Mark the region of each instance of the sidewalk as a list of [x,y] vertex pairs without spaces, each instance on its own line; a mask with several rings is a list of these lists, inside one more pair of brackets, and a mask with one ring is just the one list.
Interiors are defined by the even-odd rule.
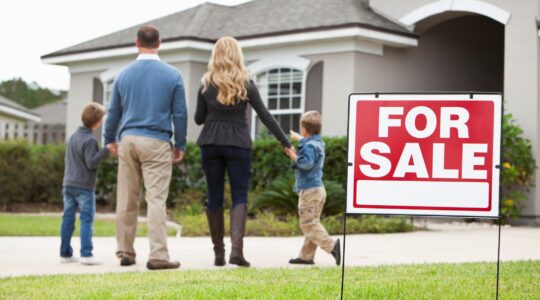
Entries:
[[[497,226],[462,224],[435,224],[430,226],[431,231],[420,231],[409,233],[348,235],[346,241],[346,266],[360,266],[390,264],[403,264],[420,263],[497,261]],[[30,275],[78,273],[95,273],[137,271],[146,271],[145,267],[148,253],[148,238],[137,238],[135,247],[138,252],[137,265],[129,267],[120,267],[115,255],[116,242],[114,237],[94,238],[94,255],[102,260],[104,264],[97,266],[84,266],[78,263],[70,264],[60,264],[58,255],[59,237],[0,237],[0,277]],[[292,267],[287,263],[289,259],[296,256],[303,241],[302,237],[279,238],[247,237],[245,241],[245,255],[255,268],[288,268]],[[170,237],[169,242],[170,258],[178,260],[182,263],[180,270],[207,269],[219,269],[213,266],[213,255],[210,237]],[[512,260],[540,260],[540,228],[520,227],[503,227],[501,238],[501,259],[505,261]],[[316,266],[323,267],[335,266],[332,257],[319,249],[315,258]],[[77,236],[73,241],[74,250],[78,253],[79,241]],[[226,238],[227,254],[230,253],[230,240]],[[224,268],[235,268],[228,265]]]

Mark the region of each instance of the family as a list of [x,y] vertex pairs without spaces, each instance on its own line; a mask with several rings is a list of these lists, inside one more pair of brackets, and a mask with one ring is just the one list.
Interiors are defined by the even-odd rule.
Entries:
[[[150,252],[146,267],[151,270],[179,268],[180,263],[170,259],[167,246],[166,205],[172,173],[172,164],[182,161],[186,145],[187,112],[183,79],[178,70],[159,59],[160,36],[158,28],[146,24],[138,30],[136,40],[139,55],[135,61],[126,66],[116,78],[107,112],[97,103],[89,103],[82,111],[82,126],[70,137],[66,147],[65,170],[63,185],[64,212],[62,220],[60,256],[63,263],[78,262],[89,266],[102,263],[93,255],[92,233],[95,210],[95,189],[98,163],[109,155],[118,157],[116,224],[117,256],[122,267],[136,264],[136,252],[134,248],[140,199],[143,187],[147,210]],[[290,264],[312,264],[317,246],[332,255],[339,266],[341,259],[340,239],[333,240],[320,223],[320,217],[327,195],[322,180],[325,155],[325,145],[321,138],[321,115],[316,111],[307,111],[300,119],[301,134],[291,131],[291,139],[299,142],[298,151],[293,147],[273,116],[268,112],[244,63],[242,50],[235,38],[223,37],[216,42],[199,90],[194,118],[197,125],[204,125],[197,142],[201,150],[201,159],[207,185],[206,213],[215,255],[214,266],[226,265],[224,237],[224,209],[223,205],[225,177],[227,172],[231,189],[230,227],[231,249],[229,263],[244,267],[251,266],[242,253],[247,217],[248,188],[251,171],[251,139],[246,119],[248,105],[254,109],[262,122],[282,144],[285,154],[291,159],[296,179],[294,190],[299,194],[298,209],[300,224],[305,240],[298,257],[289,260]],[[75,226],[76,208],[80,210],[80,236],[81,242],[80,259],[74,257],[70,243]],[[101,126],[105,112],[104,138],[106,146],[101,151],[93,132]]]

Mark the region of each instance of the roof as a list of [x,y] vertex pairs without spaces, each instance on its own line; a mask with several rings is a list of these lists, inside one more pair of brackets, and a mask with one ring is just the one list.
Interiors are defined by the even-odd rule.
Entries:
[[[209,3],[205,3],[196,7],[144,23],[159,27],[161,36],[163,42],[185,40],[192,40],[212,42],[223,36],[231,36],[242,39],[318,30],[351,27],[361,27],[408,36],[416,37],[416,35],[404,27],[393,22],[374,12],[369,6],[369,0],[253,0],[253,1],[234,6],[226,6]],[[41,58],[46,58],[71,54],[132,46],[138,29],[142,24],[141,24],[45,55]]]
[[40,106],[36,108],[32,109],[32,112],[41,116],[42,118],[42,123],[47,124],[66,124],[67,104],[67,100],[61,100],[52,103]]
[[14,117],[37,122],[41,122],[41,118],[39,115],[32,112],[25,107],[15,102],[0,95],[0,112]]

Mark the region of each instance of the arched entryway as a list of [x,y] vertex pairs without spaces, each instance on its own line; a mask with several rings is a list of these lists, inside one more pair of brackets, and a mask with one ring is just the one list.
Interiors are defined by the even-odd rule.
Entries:
[[410,62],[407,68],[415,79],[414,89],[419,90],[450,91],[503,91],[504,71],[504,25],[490,18],[476,14],[453,12],[447,12],[424,19],[416,24],[415,30],[419,35],[419,46],[412,49],[395,49],[397,55],[402,55],[404,60]]

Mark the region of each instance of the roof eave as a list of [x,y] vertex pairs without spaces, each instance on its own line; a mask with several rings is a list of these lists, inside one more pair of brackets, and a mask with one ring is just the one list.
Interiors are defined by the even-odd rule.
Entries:
[[[247,48],[286,43],[352,37],[357,37],[380,42],[389,45],[399,47],[409,47],[418,45],[418,35],[414,33],[410,33],[384,29],[361,23],[350,23],[345,24],[278,32],[255,35],[238,36],[236,37],[243,47]],[[108,47],[97,48],[80,51],[47,54],[41,57],[43,63],[49,64],[68,65],[69,63],[118,56],[134,55],[138,52],[134,44],[125,44]],[[174,37],[176,38],[163,39],[160,51],[176,49],[193,49],[207,51],[211,51],[215,40],[195,37]]]
[[0,105],[0,112],[16,118],[23,119],[28,121],[41,122],[42,120],[41,116],[28,112],[6,105],[1,104],[3,105]]

